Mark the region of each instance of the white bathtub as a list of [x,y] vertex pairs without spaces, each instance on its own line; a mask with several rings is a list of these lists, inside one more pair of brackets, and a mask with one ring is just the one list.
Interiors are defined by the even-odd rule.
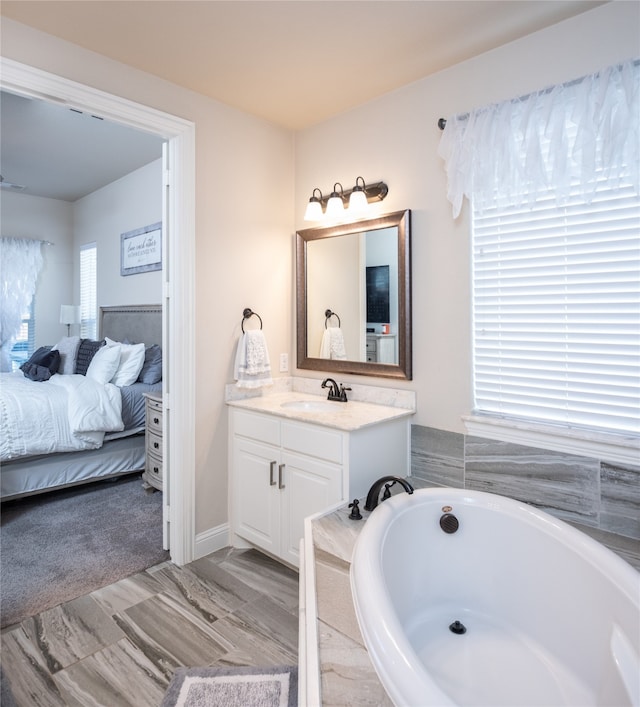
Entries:
[[[608,549],[572,527],[533,507],[497,495],[454,489],[438,488],[400,494],[378,506],[366,521],[353,553],[351,583],[356,613],[364,641],[381,682],[397,707],[444,705],[475,705],[479,707],[568,705],[572,707],[640,705],[640,574]],[[458,531],[449,534],[440,529],[440,519],[446,512],[458,518]],[[453,633],[449,627],[457,620],[466,628],[466,633]]]

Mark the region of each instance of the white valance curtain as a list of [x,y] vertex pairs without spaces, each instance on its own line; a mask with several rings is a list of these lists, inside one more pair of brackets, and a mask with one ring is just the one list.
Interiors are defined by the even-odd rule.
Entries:
[[20,329],[23,314],[30,304],[35,292],[37,280],[43,262],[42,251],[42,241],[29,239],[2,237],[0,241],[0,371],[11,371],[11,348]]
[[537,193],[551,186],[555,187],[558,201],[562,203],[577,183],[586,203],[590,203],[596,188],[599,174],[629,179],[640,192],[640,66],[631,60],[575,81],[537,92],[528,96],[476,109],[469,113],[448,118],[437,152],[444,160],[448,180],[447,197],[452,204],[454,219],[459,215],[464,197],[473,198],[475,207],[481,210],[489,205],[534,203]]

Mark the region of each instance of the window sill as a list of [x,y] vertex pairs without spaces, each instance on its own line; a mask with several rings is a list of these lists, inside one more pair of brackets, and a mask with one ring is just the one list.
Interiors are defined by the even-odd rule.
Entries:
[[630,436],[592,432],[585,430],[572,430],[546,425],[486,416],[471,415],[462,417],[467,434],[532,447],[536,447],[564,453],[588,457],[612,463],[635,466],[640,465],[640,439]]

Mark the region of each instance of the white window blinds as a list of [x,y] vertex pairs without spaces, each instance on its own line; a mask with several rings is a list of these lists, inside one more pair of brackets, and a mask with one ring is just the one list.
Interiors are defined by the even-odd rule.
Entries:
[[94,242],[81,246],[80,253],[80,304],[81,320],[80,335],[84,338],[95,339],[97,334],[97,247]]
[[577,187],[562,206],[557,206],[555,192],[550,190],[531,207],[496,207],[473,211],[473,291],[475,411],[569,426],[636,434],[640,432],[640,202],[632,183],[601,176],[594,199],[586,205]]

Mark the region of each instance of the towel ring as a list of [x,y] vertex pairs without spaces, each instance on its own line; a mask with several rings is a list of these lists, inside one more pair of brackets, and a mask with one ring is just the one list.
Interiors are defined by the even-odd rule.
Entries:
[[341,323],[340,318],[337,314],[337,313],[333,312],[329,309],[325,310],[325,330],[327,327],[327,323],[331,316],[335,316],[338,320],[338,327],[341,327]]
[[241,329],[244,334],[244,321],[252,316],[258,317],[260,324],[260,329],[262,329],[263,325],[261,317],[255,312],[254,312],[249,308],[245,308],[243,311],[243,318],[241,321]]

